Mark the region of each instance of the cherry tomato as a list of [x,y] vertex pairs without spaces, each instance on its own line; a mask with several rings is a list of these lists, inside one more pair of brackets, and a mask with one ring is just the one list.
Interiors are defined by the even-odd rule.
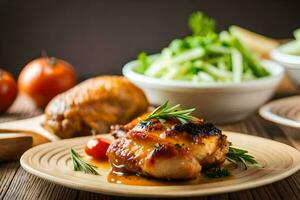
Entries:
[[90,140],[89,141],[86,146],[85,149],[86,154],[92,157],[97,160],[107,159],[106,152],[110,144],[110,142],[109,141],[102,138],[96,137],[95,137]]
[[72,66],[70,64],[63,60],[52,57],[41,57],[43,58],[38,58],[32,61],[25,66],[21,72],[18,80],[18,84],[20,91],[24,93],[32,99],[38,107],[44,108],[52,98],[58,94],[63,92],[73,87],[76,83],[76,76]]
[[1,69],[0,70],[0,113],[5,112],[12,104],[16,98],[18,91],[17,84],[12,75],[9,73]]

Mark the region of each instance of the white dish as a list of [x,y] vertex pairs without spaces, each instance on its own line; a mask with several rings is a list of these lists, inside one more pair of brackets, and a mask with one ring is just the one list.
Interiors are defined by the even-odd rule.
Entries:
[[[211,181],[195,185],[150,186],[123,185],[123,184],[110,183],[106,180],[109,169],[101,168],[98,170],[101,176],[92,175],[81,172],[73,172],[69,152],[71,147],[78,151],[82,156],[83,152],[82,148],[91,137],[84,137],[64,140],[40,145],[29,150],[23,154],[20,161],[23,168],[27,171],[39,177],[64,186],[76,189],[112,195],[142,197],[186,197],[206,195],[231,192],[241,190],[262,186],[285,178],[300,170],[300,152],[290,146],[274,141],[254,136],[230,132],[225,132],[229,140],[238,147],[248,150],[264,168],[258,168],[254,167],[247,170],[241,167],[231,170],[232,176],[224,179],[215,179]],[[107,134],[103,137],[109,137]]]
[[196,111],[195,115],[217,123],[234,122],[245,118],[255,111],[269,99],[270,99],[276,88],[282,79],[284,71],[282,67],[274,62],[270,61],[264,61],[263,63],[266,68],[273,75],[263,78],[238,84],[230,83],[226,83],[210,85],[200,85],[185,81],[162,80],[142,75],[137,73],[132,70],[137,64],[137,61],[132,61],[125,65],[123,69],[123,74],[126,77],[142,89],[146,95],[151,104],[159,105],[169,100],[171,104],[176,104],[180,103],[183,107],[190,108],[195,107]]
[[271,52],[271,55],[272,59],[278,62],[283,65],[286,69],[288,75],[295,84],[300,88],[300,56],[287,54],[288,53],[284,53],[284,49],[288,47],[290,44],[294,42],[293,40],[292,42],[282,45]]
[[277,100],[271,102],[267,104],[260,108],[259,113],[265,119],[282,125],[300,129],[300,96],[292,96],[294,97],[290,97]]

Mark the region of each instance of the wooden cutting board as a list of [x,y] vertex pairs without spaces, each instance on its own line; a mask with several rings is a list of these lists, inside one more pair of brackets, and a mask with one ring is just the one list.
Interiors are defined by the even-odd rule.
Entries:
[[24,152],[28,149],[34,146],[45,143],[59,140],[60,138],[48,131],[42,127],[42,123],[44,120],[44,115],[40,115],[40,116],[22,120],[0,123],[0,160],[14,160],[19,158],[22,154]]

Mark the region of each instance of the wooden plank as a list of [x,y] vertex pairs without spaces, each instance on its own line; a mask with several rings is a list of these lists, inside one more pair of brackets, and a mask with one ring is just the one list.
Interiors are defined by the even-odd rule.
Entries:
[[246,191],[238,192],[230,193],[229,195],[229,199],[232,200],[255,200],[251,192],[251,190],[244,190]]
[[289,185],[291,189],[292,191],[293,189],[294,195],[295,193],[297,197],[300,198],[299,195],[300,197],[300,171],[299,171],[294,175],[292,176],[287,179],[286,179],[289,184]]
[[288,141],[296,148],[300,151],[300,130],[298,129],[296,129],[288,127],[283,126],[279,126],[283,131]]
[[81,191],[78,194],[77,199],[80,200],[98,199],[102,198],[100,199],[103,199],[101,200],[108,199],[106,200],[113,199],[109,196],[104,195],[100,196],[99,194],[89,192]]
[[[288,181],[289,180],[292,178],[290,177],[283,181],[277,182],[273,184],[272,184],[277,192],[277,193],[280,198],[277,199],[284,199],[295,200],[299,199],[299,195],[300,193],[295,193],[291,187]],[[298,190],[299,188],[299,182],[298,184]],[[296,176],[298,175],[294,175],[294,177]],[[299,172],[298,173],[299,175]]]
[[74,190],[54,184],[47,181],[39,178],[28,173],[21,168],[19,168],[4,197],[3,200],[20,199],[27,199],[32,200],[37,199],[41,199],[45,200],[50,199],[71,199],[69,200],[76,199],[78,191]]
[[10,186],[13,180],[16,173],[20,166],[18,162],[1,162],[0,165],[0,199],[4,199],[3,198],[7,192],[10,188]]

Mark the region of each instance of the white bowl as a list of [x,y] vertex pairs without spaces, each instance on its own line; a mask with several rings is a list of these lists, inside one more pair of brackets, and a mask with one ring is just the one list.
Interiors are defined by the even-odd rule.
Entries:
[[286,69],[288,75],[298,88],[300,88],[300,56],[292,55],[285,53],[284,54],[284,49],[288,47],[291,43],[287,43],[287,44],[282,45],[271,52],[271,55],[272,59],[278,62],[283,65]]
[[137,61],[132,61],[123,66],[123,74],[126,77],[142,89],[146,95],[151,104],[155,105],[159,105],[168,100],[172,104],[180,104],[186,108],[196,108],[194,115],[204,118],[215,123],[224,123],[237,121],[245,118],[255,111],[268,100],[269,100],[283,77],[284,71],[283,67],[272,61],[264,61],[263,63],[265,67],[271,74],[270,76],[251,81],[243,82],[239,84],[225,83],[214,85],[209,85],[205,86],[186,81],[164,80],[150,77],[137,73],[132,70],[138,63]]

